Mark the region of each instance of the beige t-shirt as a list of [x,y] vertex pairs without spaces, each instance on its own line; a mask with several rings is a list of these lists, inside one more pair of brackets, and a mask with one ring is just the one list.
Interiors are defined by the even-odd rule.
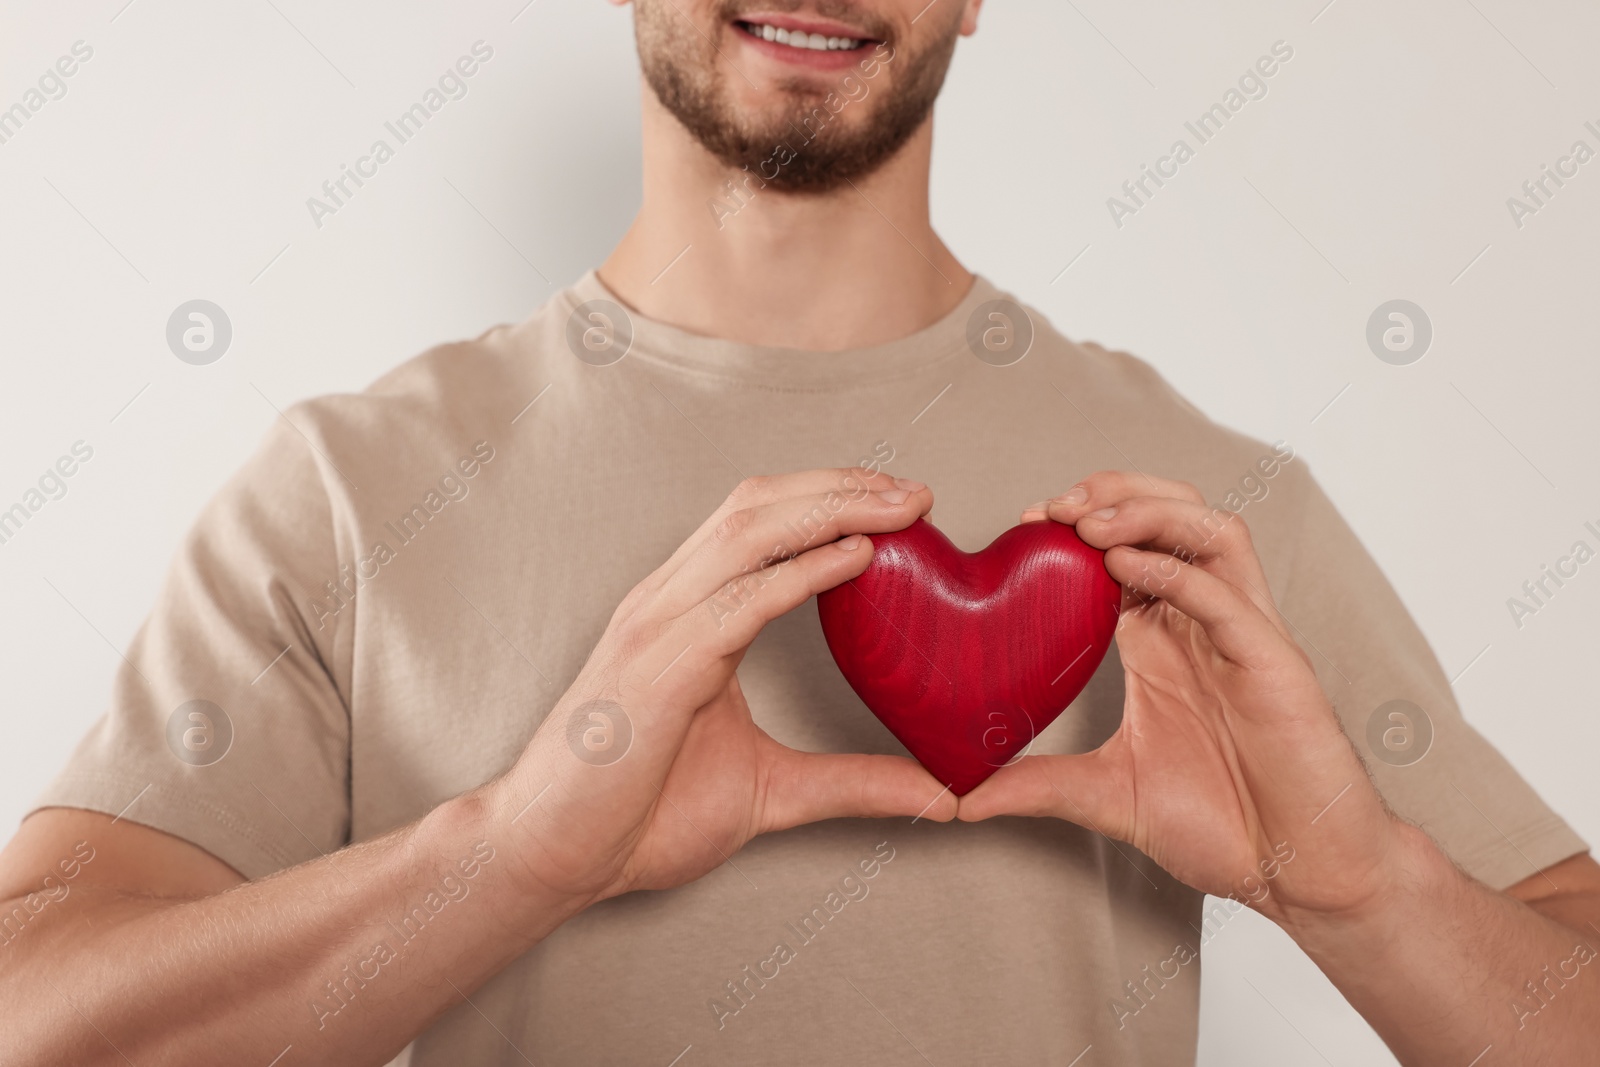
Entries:
[[[423,353],[362,392],[298,404],[198,520],[117,680],[110,709],[39,803],[113,812],[195,842],[253,879],[409,822],[507,768],[584,661],[617,603],[717,506],[741,476],[874,461],[934,487],[936,525],[973,551],[1015,523],[1021,509],[1102,468],[1133,468],[1191,482],[1249,522],[1273,589],[1387,799],[1478,879],[1504,888],[1586,847],[1461,717],[1445,676],[1402,604],[1298,458],[1213,424],[1138,359],[1064,338],[980,279],[957,309],[916,335],[870,349],[823,354],[702,338],[625,312],[592,273],[517,325]],[[573,919],[416,1040],[412,1064],[660,1065],[748,1067],[801,1063],[1066,1065],[1092,1044],[1094,1066],[1193,1062],[1200,972],[1192,956],[1232,918],[1128,847],[1059,820],[1000,818],[977,824],[838,820],[767,836],[692,885],[609,900]],[[766,628],[738,671],[757,722],[781,742],[818,751],[903,752],[838,674],[810,603]],[[1124,690],[1115,647],[1083,694],[1036,742],[1035,752],[1088,751],[1117,728]]]

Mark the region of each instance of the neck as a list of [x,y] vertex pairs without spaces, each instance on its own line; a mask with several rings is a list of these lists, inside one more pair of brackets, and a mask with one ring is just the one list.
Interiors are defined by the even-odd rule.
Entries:
[[931,228],[928,201],[931,119],[879,170],[829,193],[795,194],[764,188],[748,172],[729,168],[703,149],[646,88],[644,92],[643,203],[634,223],[599,271],[603,283],[644,316],[699,334],[753,344],[833,351],[880,344],[912,334],[942,317],[964,298],[973,279]]

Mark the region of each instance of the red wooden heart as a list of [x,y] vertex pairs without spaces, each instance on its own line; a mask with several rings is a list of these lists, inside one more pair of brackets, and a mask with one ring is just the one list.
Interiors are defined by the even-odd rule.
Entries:
[[920,519],[904,531],[872,536],[875,556],[863,575],[818,596],[819,613],[827,643],[843,675],[868,707],[933,775],[962,796],[1023,751],[1078,695],[1103,659],[1113,635],[1120,606],[1120,588],[1104,568],[1103,553],[1083,543],[1072,528],[1052,521],[1035,521],[1011,528],[978,554],[963,553],[929,522]]

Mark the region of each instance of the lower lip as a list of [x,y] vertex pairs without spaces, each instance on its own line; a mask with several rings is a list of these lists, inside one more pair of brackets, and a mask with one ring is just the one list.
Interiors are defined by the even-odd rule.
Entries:
[[731,30],[743,45],[766,57],[794,66],[823,71],[836,71],[853,67],[873,53],[875,46],[871,41],[853,50],[821,50],[795,48],[788,45],[753,36],[735,25]]

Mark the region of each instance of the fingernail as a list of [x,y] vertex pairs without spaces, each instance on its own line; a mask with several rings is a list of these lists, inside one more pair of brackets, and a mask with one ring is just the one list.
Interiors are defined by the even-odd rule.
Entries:
[[1079,506],[1087,502],[1088,498],[1087,490],[1081,486],[1076,486],[1055,500],[1058,502],[1070,506]]
[[1086,518],[1104,521],[1113,518],[1117,513],[1117,508],[1113,506],[1100,509],[1085,516]]
[[853,534],[837,542],[838,546],[842,549],[848,551],[854,551],[860,547],[863,540],[862,535],[858,534]]
[[894,479],[894,484],[901,489],[905,490],[912,493],[918,492],[926,488],[924,483],[915,480],[898,477]]
[[902,504],[909,498],[911,494],[905,490],[897,488],[895,489],[878,491],[876,495],[885,502],[891,505],[898,505]]

